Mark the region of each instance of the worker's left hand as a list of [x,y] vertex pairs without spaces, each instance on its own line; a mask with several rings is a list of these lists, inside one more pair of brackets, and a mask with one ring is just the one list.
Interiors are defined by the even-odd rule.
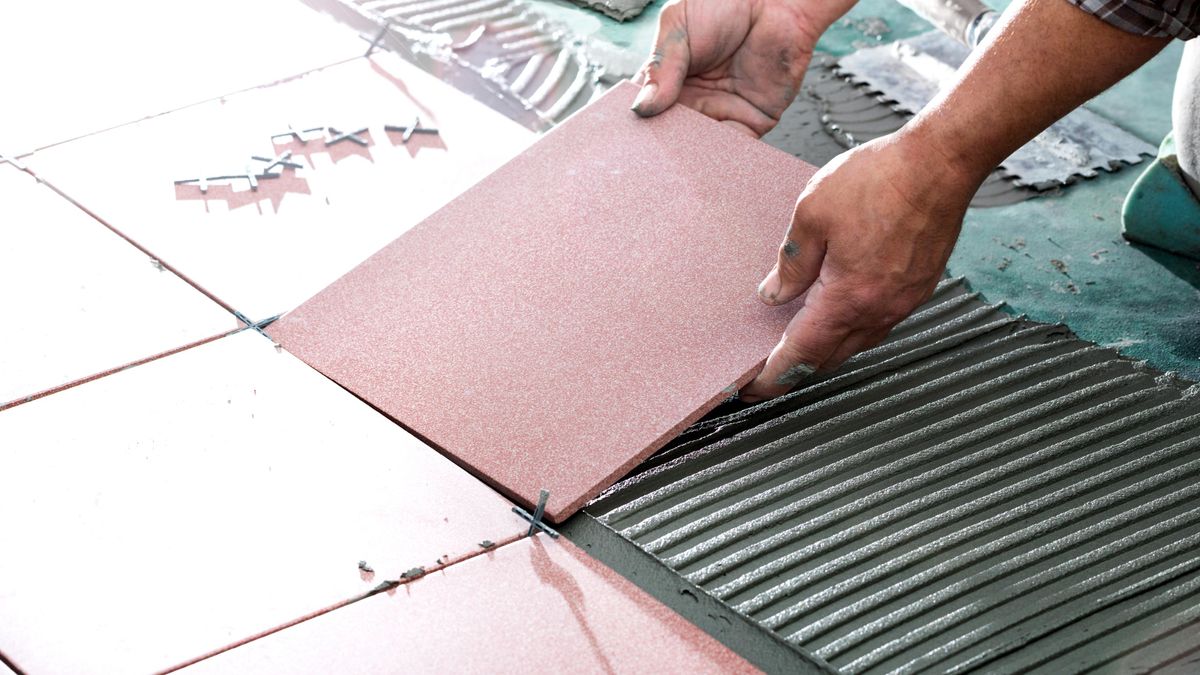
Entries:
[[632,109],[641,116],[654,116],[678,102],[757,138],[772,129],[800,90],[800,85],[819,35],[851,4],[852,0],[672,0],[662,9],[653,53],[634,80],[642,87]]
[[754,402],[783,394],[813,372],[833,370],[855,353],[879,344],[894,326],[931,295],[941,277],[960,230],[968,204],[986,173],[960,166],[939,155],[935,146],[906,129],[843,153],[815,175],[799,199],[776,265],[758,287],[762,301],[773,306],[796,301],[799,308],[757,379],[740,391],[741,400]]

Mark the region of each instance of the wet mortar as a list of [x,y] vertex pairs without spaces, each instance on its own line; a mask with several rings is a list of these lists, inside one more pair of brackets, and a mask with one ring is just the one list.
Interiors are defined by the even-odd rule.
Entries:
[[[1200,509],[1193,507],[1200,488],[1200,388],[1076,338],[1066,327],[1030,322],[986,303],[961,280],[943,282],[933,301],[900,326],[887,343],[852,360],[837,374],[818,377],[787,397],[753,407],[726,406],[696,425],[587,507],[563,531],[620,571],[638,570],[638,583],[667,603],[682,588],[730,616],[725,632],[771,634],[847,673],[959,668],[969,671],[1058,673],[1093,668],[1106,672],[1128,672],[1127,664],[1167,663],[1200,648]],[[704,614],[677,600],[672,606],[707,629],[717,628]]]

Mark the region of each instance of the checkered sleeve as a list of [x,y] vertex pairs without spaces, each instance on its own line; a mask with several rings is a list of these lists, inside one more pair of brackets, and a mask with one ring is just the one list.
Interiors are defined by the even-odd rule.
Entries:
[[1200,0],[1067,0],[1072,4],[1110,24],[1125,31],[1140,35],[1156,37],[1171,37],[1188,40],[1200,34]]

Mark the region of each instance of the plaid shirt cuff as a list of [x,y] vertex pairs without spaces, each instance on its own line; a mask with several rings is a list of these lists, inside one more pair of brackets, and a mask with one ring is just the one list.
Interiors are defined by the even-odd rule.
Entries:
[[1067,0],[1072,4],[1110,24],[1124,31],[1139,35],[1154,37],[1169,37],[1188,40],[1200,34],[1200,0]]

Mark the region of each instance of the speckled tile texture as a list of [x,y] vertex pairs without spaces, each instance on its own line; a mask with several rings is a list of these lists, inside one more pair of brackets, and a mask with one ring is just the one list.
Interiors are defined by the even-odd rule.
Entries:
[[182,670],[188,675],[208,673],[360,673],[364,675],[404,672],[508,673],[631,673],[635,672],[724,673],[758,672],[750,664],[570,543],[540,536],[520,541],[230,651]]
[[173,667],[372,591],[381,582],[416,567],[430,568],[482,551],[481,541],[506,542],[528,530],[507,501],[382,416],[259,335],[247,331],[0,412],[0,649],[27,673],[147,673]]
[[755,287],[772,265],[796,197],[813,171],[809,165],[681,106],[646,121],[629,111],[636,88],[626,82],[277,323],[271,333],[297,356],[393,417],[525,505],[532,505],[542,487],[551,490],[548,517],[559,522],[756,374],[795,308],[768,308],[757,299]]

